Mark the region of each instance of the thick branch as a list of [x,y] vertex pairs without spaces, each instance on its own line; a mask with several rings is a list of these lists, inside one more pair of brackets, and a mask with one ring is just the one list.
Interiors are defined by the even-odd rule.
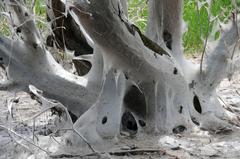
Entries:
[[[106,59],[106,62],[111,64],[114,67],[123,67],[120,69],[134,68],[129,74],[137,74],[141,77],[143,72],[144,72],[146,76],[155,76],[150,70],[162,68],[170,65],[169,72],[172,68],[173,63],[170,58],[166,58],[165,56],[158,56],[144,45],[137,31],[134,35],[129,32],[128,28],[119,16],[118,5],[116,1],[111,2],[104,0],[106,1],[101,1],[102,5],[97,3],[99,2],[93,1],[90,6],[83,2],[77,2],[75,3],[78,8],[79,9],[74,11],[79,15],[79,19],[84,26],[84,27],[95,42],[101,46],[101,49],[104,50],[104,54],[106,58],[114,57],[114,59],[108,60]],[[160,59],[163,62],[159,62]],[[149,70],[147,71],[143,69]],[[135,45],[128,45],[133,44]],[[153,61],[149,60],[152,59]],[[168,70],[165,71],[168,72]]]
[[[64,70],[53,58],[51,54],[47,51],[43,53],[41,49],[36,49],[32,47],[24,42],[20,40],[14,40],[12,41],[6,38],[0,38],[0,56],[3,60],[2,61],[3,65],[7,66],[8,75],[10,80],[19,85],[25,88],[26,91],[29,84],[33,84],[42,89],[46,94],[50,98],[58,100],[68,107],[75,115],[79,116],[89,108],[95,101],[97,97],[97,90],[89,90],[87,87],[94,88],[85,78],[76,76]],[[38,54],[32,54],[34,53],[40,53]],[[75,90],[74,92],[71,90]]]
[[149,14],[146,35],[154,41],[158,43],[159,45],[163,46],[165,45],[168,49],[172,50],[172,54],[176,59],[179,63],[183,58],[183,54],[181,46],[182,31],[181,33],[182,25],[182,0],[150,0],[149,3]]
[[232,50],[233,50],[235,45],[238,40],[237,27],[237,26],[234,21],[227,30],[226,29],[217,45],[213,51],[213,52],[208,53],[205,62],[205,74],[204,78],[209,85],[213,88],[216,88],[222,80],[228,76],[230,72],[230,66],[232,62],[231,58],[232,54]]

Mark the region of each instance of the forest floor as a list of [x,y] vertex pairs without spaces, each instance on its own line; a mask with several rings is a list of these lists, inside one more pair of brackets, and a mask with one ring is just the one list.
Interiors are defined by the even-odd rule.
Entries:
[[[0,125],[3,125],[9,129],[14,130],[15,134],[0,127],[0,159],[16,159],[14,158],[25,159],[51,158],[42,150],[25,141],[34,140],[34,143],[43,149],[53,152],[59,152],[68,154],[71,152],[79,154],[85,154],[91,151],[85,152],[86,146],[82,148],[70,146],[61,145],[61,138],[57,135],[53,138],[50,134],[52,133],[56,116],[52,116],[50,110],[43,114],[34,122],[30,120],[33,115],[38,113],[41,109],[41,104],[31,98],[31,95],[20,91],[21,92],[16,93],[8,91],[0,91]],[[137,136],[135,139],[123,137],[118,138],[108,149],[112,152],[118,152],[119,150],[123,153],[102,156],[102,158],[109,158],[118,159],[122,158],[127,159],[139,159],[178,158],[182,159],[221,158],[235,159],[240,158],[240,129],[234,129],[232,132],[228,131],[221,133],[212,133],[200,130],[194,130],[190,133],[181,135],[147,136]],[[235,75],[231,81],[225,79],[218,88],[219,98],[222,102],[225,108],[240,116],[240,75]],[[74,156],[58,156],[58,158],[74,158]],[[85,158],[99,158],[94,155]],[[19,137],[18,135],[24,136],[24,139]],[[150,149],[152,152],[146,152]],[[140,149],[142,151],[135,152]]]

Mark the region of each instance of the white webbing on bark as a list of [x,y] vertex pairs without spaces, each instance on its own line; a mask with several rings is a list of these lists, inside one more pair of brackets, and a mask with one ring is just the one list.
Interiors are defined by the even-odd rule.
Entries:
[[[228,115],[219,103],[215,89],[222,79],[228,75],[229,67],[229,57],[228,50],[237,40],[234,27],[225,33],[215,50],[208,54],[202,76],[198,67],[184,59],[181,44],[182,0],[151,0],[149,4],[150,12],[148,24],[147,36],[158,44],[168,55],[155,52],[152,47],[144,43],[144,38],[134,25],[130,24],[126,17],[126,1],[114,0],[72,0],[70,7],[71,14],[79,25],[84,31],[85,36],[89,36],[88,41],[95,47],[94,59],[86,59],[92,63],[93,67],[89,74],[83,77],[79,77],[69,73],[56,63],[51,54],[42,47],[31,43],[28,39],[33,39],[37,44],[40,39],[33,20],[30,21],[32,25],[34,33],[27,35],[25,30],[22,34],[27,38],[11,40],[4,38],[0,38],[0,55],[3,59],[2,63],[8,67],[8,74],[11,80],[25,87],[32,84],[45,92],[48,97],[58,100],[77,116],[83,114],[74,125],[74,129],[80,132],[92,143],[99,142],[104,138],[114,137],[120,134],[123,128],[129,126],[124,125],[123,117],[127,110],[133,115],[127,119],[134,127],[129,132],[135,135],[135,128],[139,133],[154,132],[181,133],[192,128],[193,122],[205,129],[217,129],[222,126],[228,126],[227,122],[219,122]],[[131,87],[135,87],[144,97],[143,108],[135,111],[126,98]],[[25,22],[28,18],[22,19],[21,12],[17,12],[18,16],[14,16],[17,20],[20,16],[21,21]],[[133,95],[132,100],[137,97]],[[148,41],[151,45],[153,42]]]

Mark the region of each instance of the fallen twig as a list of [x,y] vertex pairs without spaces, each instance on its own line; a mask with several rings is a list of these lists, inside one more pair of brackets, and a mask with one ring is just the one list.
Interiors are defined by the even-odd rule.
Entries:
[[[0,125],[0,128],[2,128],[7,131],[11,134],[11,133],[18,137],[22,139],[28,143],[41,150],[47,154],[49,155],[49,152],[45,150],[39,146],[34,143],[33,143],[27,139],[22,136],[18,134],[12,130],[2,125]],[[19,145],[21,145],[26,148],[27,147],[21,144]],[[17,143],[19,144],[18,141]]]
[[166,155],[166,151],[165,151],[158,149],[136,149],[132,150],[127,150],[115,151],[109,152],[110,155],[117,156],[121,156],[130,155],[128,154],[133,155],[141,155],[145,153],[161,153],[161,155]]
[[118,156],[135,155],[142,155],[146,153],[159,153],[161,155],[167,155],[176,159],[178,159],[178,157],[167,153],[166,151],[158,149],[135,149],[133,150],[121,150],[117,151],[101,152],[95,152],[87,154],[75,154],[77,155],[67,154],[52,155],[49,157],[54,158],[74,158],[72,157],[80,158],[92,156],[100,156],[104,154],[108,154],[112,156]]
[[98,156],[102,154],[100,153],[95,152],[91,153],[83,155],[76,154],[76,155],[69,154],[65,154],[53,155],[48,156],[51,158],[71,158],[75,157],[80,158],[94,156]]

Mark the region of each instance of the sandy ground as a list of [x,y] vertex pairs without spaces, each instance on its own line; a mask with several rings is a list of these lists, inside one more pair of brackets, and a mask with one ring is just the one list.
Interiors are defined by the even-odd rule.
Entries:
[[[45,150],[54,152],[69,153],[90,153],[87,146],[79,148],[70,144],[62,145],[60,135],[55,134],[52,138],[50,134],[57,128],[54,128],[57,117],[53,115],[48,111],[35,120],[35,125],[31,118],[40,111],[42,106],[35,100],[33,100],[29,94],[22,92],[15,93],[7,91],[0,91],[0,124],[12,129],[18,134],[16,135],[0,127],[0,159],[10,159],[21,158],[19,159],[51,158],[43,151],[28,143],[25,139],[32,141],[33,139],[35,144]],[[211,134],[205,131],[196,130],[189,134],[180,135],[150,136],[138,136],[134,139],[123,137],[118,138],[108,149],[112,151],[123,150],[133,150],[137,148],[142,149],[158,149],[162,151],[152,153],[147,152],[141,153],[137,153],[137,155],[127,154],[123,156],[103,156],[103,158],[146,159],[169,158],[193,159],[208,158],[226,158],[235,159],[240,158],[240,131],[236,129],[232,132],[223,134]],[[237,114],[240,114],[240,76],[236,75],[232,81],[224,80],[221,84],[218,90],[221,99],[226,108]],[[85,157],[88,158],[100,158],[98,157]],[[24,139],[17,136],[17,135],[21,135]]]

